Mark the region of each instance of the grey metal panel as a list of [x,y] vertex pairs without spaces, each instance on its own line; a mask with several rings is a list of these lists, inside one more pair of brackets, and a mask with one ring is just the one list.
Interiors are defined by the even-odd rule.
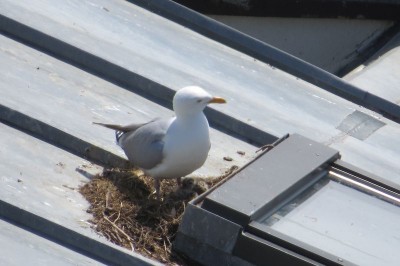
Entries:
[[7,125],[18,129],[40,139],[44,140],[48,143],[63,149],[67,151],[96,163],[110,167],[120,167],[125,168],[129,167],[129,163],[126,159],[112,153],[79,138],[65,132],[55,127],[38,120],[27,115],[0,104],[0,121]]
[[[340,133],[334,144],[329,145],[333,148],[340,150],[343,160],[360,168],[397,184],[398,186],[400,183],[400,169],[399,165],[400,151],[400,128],[387,125],[378,130],[364,141],[361,141],[352,137],[344,137],[343,139]],[[358,156],[361,152],[365,152],[365,156]]]
[[238,237],[241,231],[241,227],[229,220],[223,219],[215,214],[198,208],[190,203],[185,211],[185,215],[179,228],[180,233],[197,240],[201,243],[209,245],[222,251],[227,253],[231,253]]
[[[106,154],[111,152],[120,157],[125,158],[123,152],[114,142],[114,132],[92,124],[92,121],[118,123],[144,122],[156,117],[167,117],[173,115],[172,111],[144,98],[125,90],[69,65],[0,35],[3,52],[0,53],[0,60],[9,64],[0,64],[0,88],[0,104],[6,107],[0,108],[2,119],[19,127],[25,127],[27,131],[32,131],[40,137],[58,145],[73,149],[81,156],[87,156],[91,158],[104,157],[105,161],[120,163],[117,157]],[[234,164],[241,166],[254,156],[255,147],[215,130],[211,130],[212,147],[209,158],[204,167],[194,174],[200,175],[217,176]],[[23,113],[40,122],[31,121],[22,115]],[[16,117],[12,110],[22,113],[21,117]],[[226,155],[234,160],[230,162],[223,160]],[[244,151],[246,155],[239,155],[236,151]],[[96,157],[96,152],[104,154]],[[92,150],[86,153],[87,146]]]
[[0,123],[1,136],[0,141],[0,195],[0,216],[17,224],[27,227],[35,233],[49,237],[60,243],[70,246],[75,249],[82,250],[92,256],[99,257],[106,261],[123,260],[146,264],[153,262],[138,255],[127,251],[112,244],[92,230],[87,221],[92,217],[84,211],[88,208],[88,203],[77,189],[93,175],[101,172],[101,168],[83,159],[70,154],[60,149]]
[[339,96],[370,109],[378,112],[392,120],[399,122],[400,116],[400,109],[399,107],[380,97],[369,93],[349,84],[341,79],[299,59],[260,41],[250,38],[240,32],[209,19],[181,6],[177,5],[171,1],[154,0],[150,1],[136,0],[130,0],[135,3],[188,27],[223,44],[238,50],[263,62],[270,64]]
[[[338,261],[338,257],[358,265],[397,265],[400,258],[396,248],[400,245],[400,226],[397,222],[400,218],[400,209],[398,205],[383,201],[374,192],[370,191],[371,195],[350,187],[345,184],[327,179],[316,185],[302,197],[293,200],[286,206],[286,210],[282,209],[270,217],[263,218],[257,221],[266,225],[265,227],[255,225],[251,225],[267,232],[271,235],[301,246],[301,242],[308,243],[304,248],[315,247],[333,255],[333,261]],[[298,241],[290,241],[290,237]]]
[[312,183],[319,176],[318,172],[325,165],[338,159],[339,155],[337,151],[308,139],[296,134],[294,134],[270,151],[248,165],[239,172],[220,187],[209,194],[204,200],[202,207],[207,210],[241,225],[246,226],[250,221],[255,219],[261,215],[265,215],[270,212],[285,200],[302,190],[302,187],[306,187]]
[[[182,86],[196,83],[204,86],[210,91],[227,97],[233,105],[227,107],[225,116],[240,120],[241,125],[253,125],[263,133],[271,128],[278,136],[289,131],[302,131],[321,140],[341,132],[332,129],[358,107],[271,67],[223,46],[148,12],[124,2],[100,1],[94,3],[87,1],[58,1],[54,2],[38,1],[34,5],[27,1],[1,1],[0,8],[2,14],[13,18],[96,55],[103,60],[97,62],[112,62],[117,69],[114,74],[123,73],[123,68],[158,82],[164,94],[156,99],[170,99],[172,90],[164,91],[166,85],[174,90]],[[110,143],[114,133],[101,129],[94,136],[90,121],[98,119],[102,122],[124,122],[127,116],[144,119],[152,116],[150,112],[157,114],[171,114],[168,110],[141,97],[130,93],[77,69],[1,36],[1,62],[8,62],[1,65],[1,104],[61,130],[72,136],[103,147],[117,154],[122,155],[118,149]],[[6,143],[6,150],[2,151],[3,161],[7,161],[5,169],[6,177],[1,179],[7,184],[2,188],[1,199],[23,209],[48,218],[56,224],[60,220],[76,232],[95,238],[95,234],[75,225],[75,214],[65,220],[65,212],[71,206],[60,199],[60,208],[53,212],[54,207],[65,191],[52,192],[62,181],[75,183],[68,178],[78,175],[70,165],[76,166],[81,158],[67,159],[67,175],[54,175],[52,167],[48,167],[49,161],[55,169],[62,168],[65,162],[56,159],[71,156],[53,147],[55,152],[35,152],[43,143],[36,140],[19,138],[17,131],[11,131],[5,140],[18,139],[18,143]],[[248,159],[235,154],[237,150],[244,148],[249,155],[252,147],[218,132],[217,142],[218,150],[215,161],[217,166],[208,169],[219,169],[221,161],[227,166],[231,164],[221,160],[223,154],[230,155],[242,163]],[[396,128],[395,123],[376,131],[370,138],[386,129],[389,137],[384,140],[389,142],[393,136],[392,127]],[[149,79],[145,85],[131,82],[129,86],[146,86],[150,95],[154,97],[153,83]],[[17,197],[22,195],[25,183],[36,182],[39,186],[26,186],[31,197]],[[353,158],[371,156],[364,145]],[[26,171],[30,174],[30,179],[16,178]],[[20,153],[9,153],[16,147],[26,148]],[[392,178],[397,166],[389,170],[388,177]],[[390,152],[397,153],[394,147],[385,148]],[[372,168],[375,172],[379,163],[373,162]],[[78,218],[83,212],[74,209]],[[150,109],[145,113],[139,106]],[[125,102],[132,102],[135,107],[129,106]],[[362,92],[360,96],[370,97]],[[77,52],[73,48],[67,52]],[[21,166],[28,167],[19,171]],[[37,39],[39,44],[44,39]],[[272,114],[268,119],[265,114]],[[323,126],[318,125],[322,120]]]
[[[321,265],[316,262],[276,244],[272,242],[263,240],[243,232],[242,227],[224,218],[213,213],[209,212],[192,201],[187,207],[176,237],[174,241],[174,249],[184,254],[193,260],[205,265],[254,265],[249,262],[259,265],[263,262],[272,261],[281,265]],[[317,257],[317,261],[330,262],[326,259],[310,254],[306,255],[316,258]]]
[[32,213],[7,202],[0,200],[0,216],[25,229],[47,239],[71,249],[84,255],[108,264],[125,265],[133,264],[136,265],[159,265],[159,263],[143,257],[135,252],[128,252],[127,250],[112,244],[101,238],[83,234],[69,228]]
[[304,265],[302,266],[311,265],[330,265],[329,261],[325,260],[323,264],[311,259],[301,255],[297,254],[291,250],[282,247],[274,243],[244,232],[240,236],[235,247],[233,254],[246,260],[258,265],[262,262],[269,261],[275,263],[279,262],[279,265],[285,266],[296,265]]
[[29,211],[33,211],[37,214],[51,219],[52,221],[62,223],[78,230],[82,231],[84,227],[88,227],[87,221],[91,216],[82,211],[88,207],[88,204],[82,196],[77,190],[79,186],[88,181],[88,178],[77,172],[76,168],[82,168],[90,174],[95,174],[101,172],[101,168],[85,160],[67,153],[10,127],[0,123],[1,136],[0,143],[0,154],[1,158],[0,171],[0,175],[2,184],[0,187],[0,196],[2,200],[16,205]]
[[[0,15],[0,22],[1,30],[15,38],[20,39],[40,50],[44,50],[51,54],[68,62],[77,65],[82,68],[116,84],[134,92],[135,94],[142,95],[164,106],[170,108],[174,90],[131,71],[98,56],[90,53],[61,40],[59,40],[4,16]],[[249,124],[241,122],[241,121],[216,110],[207,107],[205,111],[209,117],[210,124],[218,127],[228,133],[242,138],[251,140],[251,142],[259,144],[269,143],[275,140],[276,137]]]
[[250,266],[251,264],[231,254],[242,228],[238,225],[228,220],[222,218],[199,207],[190,203],[185,210],[185,214],[180,225],[179,230],[173,244],[174,249],[187,256],[191,259],[203,265],[225,265]]
[[239,258],[258,265],[270,261],[277,262],[281,265],[321,265],[319,264],[336,265],[334,261],[307,251],[302,247],[284,244],[275,240],[269,241],[259,238],[247,233],[249,223],[271,213],[280,206],[284,206],[287,202],[326,174],[325,167],[339,157],[338,152],[334,150],[298,135],[292,135],[275,144],[272,150],[266,151],[220,186],[211,192],[191,202],[186,210],[175,241],[174,246],[178,251],[203,264],[217,265],[215,261],[225,264],[234,258]]
[[[168,20],[126,2],[99,1],[94,4],[84,1],[62,1],[49,5],[39,0],[35,6],[25,5],[25,1],[2,1],[1,6],[2,14],[36,28],[65,42],[79,47],[80,51],[96,55],[118,67],[143,76],[149,79],[142,84],[130,83],[132,88],[143,86],[139,91],[145,91],[152,97],[166,101],[170,100],[169,91],[191,83],[201,85],[211,92],[226,97],[230,104],[210,110],[220,111],[219,116],[224,118],[214,122],[220,123],[233,132],[239,131],[242,136],[247,133],[250,140],[260,144],[264,138],[271,142],[271,137],[296,132],[340,150],[344,159],[375,174],[386,171],[385,178],[398,182],[400,175],[397,164],[390,163],[390,168],[381,167],[386,162],[372,150],[378,149],[380,154],[399,154],[399,150],[394,146],[389,147],[380,143],[355,142],[357,149],[350,148],[351,152],[342,142],[348,138],[353,138],[336,129],[348,115],[357,110],[379,118],[379,114],[374,113],[319,88],[234,50],[206,38]],[[295,70],[285,69],[293,73],[306,72],[312,82],[323,86],[338,86],[344,90],[349,89],[348,84],[309,65],[261,44],[251,42],[240,35],[241,41],[249,50],[258,47],[260,52],[271,51],[272,61],[288,66],[294,62]],[[381,118],[387,125],[371,135],[381,135],[384,127],[386,142],[396,142],[397,137],[396,132],[399,125]],[[369,100],[373,96],[357,89],[353,97]],[[221,27],[213,22],[208,21],[204,26]],[[119,72],[112,68],[114,74],[124,76],[125,71]],[[40,37],[35,44],[43,47]],[[115,110],[113,115],[117,120],[119,111]],[[225,34],[233,32],[228,30],[223,27]],[[385,103],[377,102],[378,107]],[[80,63],[85,64],[86,57]],[[129,83],[127,79],[125,85]]]
[[290,235],[284,234],[276,231],[267,226],[256,221],[251,222],[244,235],[245,238],[249,237],[264,244],[268,244],[268,242],[279,243],[280,248],[284,247],[301,255],[313,260],[317,261],[323,265],[340,265],[355,266],[357,265],[334,254],[325,251],[321,249],[318,245],[314,246],[307,244],[300,240],[296,239]]
[[361,66],[345,77],[349,82],[365,90],[382,97],[395,104],[400,105],[400,91],[399,87],[400,81],[400,32],[382,50],[383,51],[378,52],[376,56],[366,64]]
[[4,221],[0,219],[0,229],[1,233],[0,242],[0,264],[3,265],[15,266],[26,265],[101,265],[106,265],[64,247],[32,233]]

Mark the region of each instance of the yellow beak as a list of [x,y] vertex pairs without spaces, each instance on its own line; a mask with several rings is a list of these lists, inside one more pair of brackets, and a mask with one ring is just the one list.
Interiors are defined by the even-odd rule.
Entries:
[[214,97],[208,102],[211,103],[216,103],[221,104],[226,103],[226,100],[220,97]]

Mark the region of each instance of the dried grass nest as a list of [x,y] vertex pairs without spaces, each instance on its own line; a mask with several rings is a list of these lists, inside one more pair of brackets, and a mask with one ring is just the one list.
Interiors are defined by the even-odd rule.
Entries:
[[152,178],[145,176],[138,170],[105,169],[102,174],[94,176],[91,181],[81,187],[80,192],[89,202],[90,206],[87,212],[92,214],[93,218],[89,221],[95,230],[112,242],[118,245],[139,253],[145,256],[159,261],[168,265],[186,265],[185,260],[177,254],[172,251],[172,242],[176,234],[186,206],[189,201],[210,188],[238,168],[233,167],[224,174],[215,178],[185,178],[182,183],[182,187],[178,188],[175,180],[162,180],[161,185],[161,193],[162,201],[158,201],[152,193],[154,189]]

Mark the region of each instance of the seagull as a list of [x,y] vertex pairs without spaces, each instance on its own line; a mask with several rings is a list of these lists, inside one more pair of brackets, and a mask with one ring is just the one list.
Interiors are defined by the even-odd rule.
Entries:
[[176,178],[179,186],[181,183],[181,178],[191,173],[202,166],[206,160],[211,146],[209,134],[209,125],[206,117],[203,111],[208,104],[215,103],[219,104],[226,103],[225,99],[218,97],[213,97],[203,89],[197,86],[187,86],[177,91],[173,99],[173,109],[175,113],[175,117],[160,119],[161,118],[154,119],[149,122],[140,124],[132,124],[124,126],[112,124],[94,123],[108,128],[116,130],[116,139],[117,143],[123,150],[130,162],[135,166],[141,169],[145,174],[154,178],[155,182],[155,192],[159,201],[160,197],[160,180],[165,178],[169,179]]

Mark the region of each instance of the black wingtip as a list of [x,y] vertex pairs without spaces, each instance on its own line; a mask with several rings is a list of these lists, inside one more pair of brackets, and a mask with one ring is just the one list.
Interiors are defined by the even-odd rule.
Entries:
[[121,138],[125,133],[126,132],[121,131],[117,131],[119,130],[115,131],[116,140],[117,144],[120,144],[120,142],[119,142]]

